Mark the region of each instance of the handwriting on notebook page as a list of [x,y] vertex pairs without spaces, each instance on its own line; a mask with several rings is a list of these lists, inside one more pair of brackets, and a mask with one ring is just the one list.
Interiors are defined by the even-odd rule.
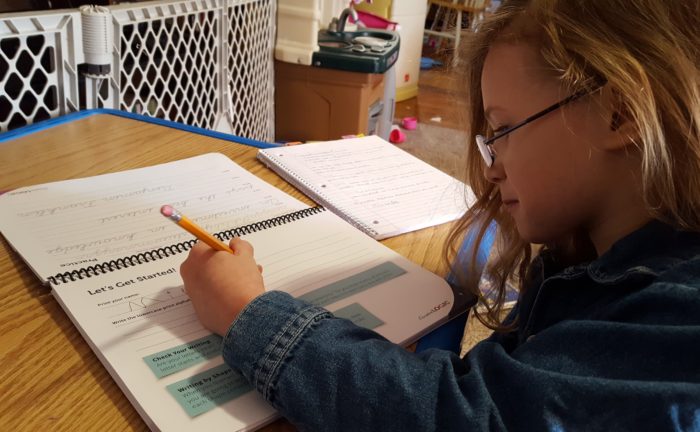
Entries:
[[11,218],[14,226],[32,232],[34,246],[62,267],[71,267],[73,263],[89,260],[105,261],[189,240],[193,236],[173,225],[164,222],[159,212],[160,205],[169,203],[187,211],[189,216],[210,232],[219,232],[297,210],[303,206],[300,202],[270,191],[273,186],[251,179],[252,174],[224,159],[208,158],[206,164],[180,161],[143,170],[136,170],[94,177],[88,183],[84,180],[52,183],[43,188],[35,188],[30,193],[11,196],[13,214],[2,216]]

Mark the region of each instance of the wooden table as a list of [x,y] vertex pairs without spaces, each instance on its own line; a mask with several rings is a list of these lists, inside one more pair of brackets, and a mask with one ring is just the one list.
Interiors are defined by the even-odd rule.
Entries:
[[[121,391],[51,294],[50,289],[42,284],[3,238],[0,244],[0,429],[7,431],[20,430],[148,430],[146,425]],[[254,159],[257,149],[204,135],[114,115],[98,113],[32,133],[0,144],[0,190],[5,191],[23,186],[108,173],[173,161],[208,152],[220,152],[261,178],[293,196],[311,205],[312,201]],[[447,267],[441,261],[441,253],[450,225],[446,224],[382,241],[387,246],[433,272],[444,275]],[[290,431],[295,429],[283,419],[261,429],[265,431]]]

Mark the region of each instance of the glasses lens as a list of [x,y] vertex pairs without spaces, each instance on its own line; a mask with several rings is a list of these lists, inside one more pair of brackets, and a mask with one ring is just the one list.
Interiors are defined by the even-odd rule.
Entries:
[[477,146],[487,166],[490,167],[493,162],[493,157],[488,147],[485,143],[485,137],[481,135],[477,135],[476,140]]

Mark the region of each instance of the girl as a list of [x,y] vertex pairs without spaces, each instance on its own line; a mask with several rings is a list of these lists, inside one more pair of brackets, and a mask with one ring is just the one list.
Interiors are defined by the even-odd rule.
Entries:
[[[504,322],[498,322],[499,302],[481,318],[497,331],[462,358],[437,349],[415,355],[323,310],[279,292],[264,292],[263,279],[256,266],[251,245],[237,238],[231,241],[236,256],[197,245],[181,268],[186,289],[203,324],[224,337],[223,357],[230,366],[240,370],[272,405],[302,430],[686,430],[700,427],[700,2],[673,0],[506,0],[497,13],[482,23],[469,46],[466,68],[471,100],[470,132],[477,142],[469,146],[468,181],[479,199],[461,221],[452,239],[456,244],[468,228],[483,232],[493,220],[497,223],[499,254],[488,270],[503,288],[508,277],[520,277],[519,303]],[[531,243],[543,245],[533,260]]]

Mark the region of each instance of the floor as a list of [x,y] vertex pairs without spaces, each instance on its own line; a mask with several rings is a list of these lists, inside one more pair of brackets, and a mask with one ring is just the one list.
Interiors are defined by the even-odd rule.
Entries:
[[440,126],[463,131],[465,122],[466,93],[459,73],[446,65],[425,70],[421,70],[419,76],[419,87],[418,96],[404,101],[398,102],[395,109],[395,117],[399,119],[410,116],[418,118],[419,123],[429,122],[431,118],[441,117]]
[[404,130],[406,141],[398,146],[408,152],[452,176],[463,180],[466,161],[466,147],[469,143],[465,133],[466,107],[465,92],[460,74],[449,66],[441,66],[426,70],[420,70],[418,92],[416,97],[397,103],[395,109],[395,124],[400,124],[403,117],[414,117],[418,119],[418,128],[412,131]]

